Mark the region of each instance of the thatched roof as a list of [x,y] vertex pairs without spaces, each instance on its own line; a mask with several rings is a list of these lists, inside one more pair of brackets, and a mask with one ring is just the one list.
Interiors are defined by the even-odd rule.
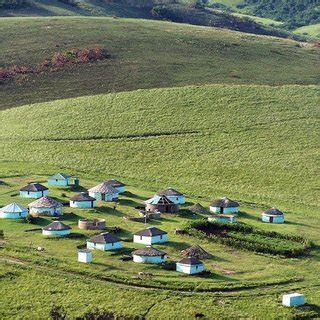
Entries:
[[157,195],[156,195],[150,199],[146,200],[145,203],[155,205],[173,205],[175,204],[164,195],[161,196]]
[[197,203],[193,205],[188,208],[191,212],[199,214],[203,214],[208,213],[208,210],[200,204],[198,203]]
[[14,202],[4,207],[0,208],[0,211],[6,213],[19,213],[26,212],[28,209],[24,207],[19,204]]
[[155,227],[150,227],[148,228],[147,228],[138,232],[134,233],[134,235],[143,236],[151,237],[155,236],[164,235],[168,233]]
[[151,246],[147,246],[147,247],[139,249],[136,250],[132,252],[132,255],[145,256],[163,256],[167,254],[166,252],[162,251],[156,249]]
[[271,208],[263,212],[264,215],[279,216],[284,215],[284,213],[278,209],[276,208]]
[[53,222],[46,226],[47,227],[42,228],[43,230],[50,231],[60,231],[67,230],[71,229],[71,227],[59,221],[53,221]]
[[179,264],[190,265],[200,265],[204,263],[202,262],[196,258],[186,258],[184,259],[183,259],[178,262]]
[[72,201],[95,201],[96,199],[90,196],[89,195],[87,192],[84,192],[80,193],[76,195],[69,199]]
[[88,241],[88,242],[97,243],[105,244],[106,243],[115,243],[120,241],[120,239],[112,233],[107,232],[91,237]]
[[119,193],[119,191],[110,185],[105,182],[102,183],[88,190],[89,192],[98,193],[104,193],[102,194],[111,193]]
[[223,208],[238,207],[239,205],[239,203],[230,199],[226,197],[223,198],[214,200],[210,205],[212,207],[223,207]]
[[38,208],[49,208],[62,207],[62,204],[54,199],[48,196],[45,196],[38,199],[28,205],[31,209],[31,207]]
[[48,190],[49,189],[44,186],[38,183],[31,183],[26,186],[20,189],[20,191],[29,191],[33,192],[42,191]]
[[105,181],[105,183],[113,187],[114,188],[120,187],[124,187],[125,185],[125,184],[119,181],[114,179],[110,179],[110,180]]
[[162,190],[158,192],[157,191],[157,195],[161,196],[163,195],[167,197],[169,196],[173,196],[180,197],[178,196],[183,196],[185,195],[175,189],[171,188],[167,188],[169,189]]
[[207,259],[213,256],[207,252],[201,247],[199,245],[195,245],[193,246],[192,246],[187,249],[182,251],[182,254],[187,257],[201,259]]

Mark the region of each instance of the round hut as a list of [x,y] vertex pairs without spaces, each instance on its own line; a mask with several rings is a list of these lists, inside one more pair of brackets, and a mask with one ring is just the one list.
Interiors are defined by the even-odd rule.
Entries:
[[187,274],[195,274],[200,273],[205,270],[205,268],[204,263],[199,260],[196,258],[191,258],[190,257],[183,259],[176,263],[176,271],[181,272]]
[[108,232],[98,235],[94,236],[88,240],[87,241],[87,249],[95,249],[105,251],[121,249],[123,245],[121,241],[118,237],[113,234],[109,232]]
[[113,187],[109,184],[105,182],[102,183],[88,190],[90,196],[96,199],[96,200],[107,201],[114,201],[118,200],[119,195],[119,191]]
[[26,198],[33,198],[37,199],[43,197],[43,196],[47,196],[49,192],[48,188],[40,184],[35,182],[36,183],[31,183],[24,187],[20,189],[20,196]]
[[133,261],[137,263],[144,263],[159,264],[165,262],[167,259],[167,253],[156,249],[151,246],[147,246],[147,247],[135,250],[132,254],[133,258]]
[[210,211],[214,213],[226,214],[231,213],[238,213],[239,203],[230,199],[226,197],[223,198],[214,200],[210,205]]
[[158,192],[157,195],[160,196],[165,196],[174,203],[177,204],[184,204],[185,202],[185,195],[177,190],[172,188],[169,188]]
[[276,208],[270,208],[262,213],[262,220],[263,222],[272,223],[284,223],[284,213],[278,209]]
[[146,201],[145,202],[145,208],[147,212],[149,211],[153,212],[158,211],[162,213],[174,213],[179,211],[179,205],[170,200],[165,196],[164,195],[160,196],[157,195]]
[[119,193],[121,193],[125,192],[125,186],[126,188],[125,184],[117,180],[113,179],[106,181],[105,182],[105,183],[118,190]]
[[65,236],[70,234],[71,227],[59,221],[53,221],[53,222],[46,226],[47,227],[42,228],[42,234],[46,236],[51,236],[60,237]]
[[80,193],[71,198],[70,199],[70,207],[77,208],[94,208],[96,205],[96,199],[92,197],[86,192],[81,192],[83,193]]
[[28,209],[14,202],[2,208],[0,208],[0,218],[13,219],[25,218],[28,214]]
[[195,203],[195,204],[189,207],[188,209],[192,212],[196,214],[208,214],[208,210],[200,204],[199,203]]
[[158,243],[163,243],[168,241],[168,234],[167,232],[162,230],[155,227],[151,227],[144,229],[135,233],[134,232],[133,242],[135,243],[139,243],[143,244],[150,245]]
[[31,215],[36,216],[44,215],[45,216],[58,216],[62,215],[62,204],[54,199],[47,196],[45,196],[29,204],[29,210]]

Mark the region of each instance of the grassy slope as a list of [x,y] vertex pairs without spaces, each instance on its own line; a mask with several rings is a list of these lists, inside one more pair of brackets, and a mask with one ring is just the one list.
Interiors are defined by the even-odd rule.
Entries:
[[320,206],[316,195],[317,121],[318,88],[294,86],[277,87],[261,86],[218,86],[210,86],[152,90],[96,96],[22,107],[1,112],[2,124],[0,131],[2,154],[3,160],[14,161],[22,153],[25,160],[61,165],[93,174],[117,175],[148,188],[161,187],[172,184],[184,189],[190,194],[206,197],[229,195],[239,200],[256,202],[261,204],[282,206],[289,210],[305,210],[311,212]]
[[316,66],[319,62],[319,50],[314,48],[300,48],[297,42],[268,37],[262,37],[217,29],[154,21],[102,18],[63,18],[4,18],[0,20],[0,29],[2,36],[0,66],[16,64],[32,66],[55,52],[72,48],[99,45],[108,49],[113,58],[91,65],[79,65],[68,68],[63,71],[39,75],[23,76],[16,80],[0,87],[6,94],[0,95],[0,107],[5,108],[35,102],[100,93],[157,87],[180,86],[188,84],[223,83],[289,84],[296,83],[313,84],[318,83],[319,77]]
[[314,38],[320,39],[320,24],[313,24],[315,25],[311,25],[298,28],[294,31],[294,33],[299,34],[307,35]]

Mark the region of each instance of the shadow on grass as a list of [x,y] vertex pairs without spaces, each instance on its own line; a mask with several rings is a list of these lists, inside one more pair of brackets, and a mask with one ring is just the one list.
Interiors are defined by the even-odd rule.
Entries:
[[139,205],[143,205],[142,203],[134,201],[135,200],[125,199],[120,199],[119,202],[120,205],[129,206],[134,208],[135,207]]
[[102,213],[111,215],[119,217],[123,217],[125,215],[122,212],[116,209],[115,209],[108,207],[99,207],[94,210],[98,213]]
[[253,215],[243,211],[239,211],[238,213],[238,217],[241,218],[243,218],[257,221],[261,221],[262,220],[257,217]]
[[125,191],[125,192],[120,195],[122,195],[126,197],[132,198],[134,199],[138,199],[144,201],[148,199],[147,197],[143,197],[133,193],[129,191]]
[[62,221],[69,220],[67,221],[72,221],[77,223],[79,219],[83,219],[84,217],[79,215],[72,212],[68,213],[65,213],[61,216],[59,220]]
[[165,247],[169,247],[174,249],[178,251],[181,251],[186,249],[192,246],[189,243],[185,242],[169,241],[167,242],[162,244],[158,244]]

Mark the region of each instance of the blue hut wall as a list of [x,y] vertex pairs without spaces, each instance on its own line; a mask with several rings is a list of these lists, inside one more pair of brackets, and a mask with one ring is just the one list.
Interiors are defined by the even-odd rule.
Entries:
[[[272,217],[274,219],[270,219],[272,218],[269,216],[267,215],[262,215],[262,220],[263,222],[272,223],[284,223],[284,215],[274,216]],[[274,220],[272,221],[270,220]]]
[[27,210],[20,213],[10,212],[1,212],[0,210],[0,218],[11,219],[19,219],[24,218],[28,215],[28,211]]
[[[113,201],[117,199],[118,199],[118,193],[108,193],[106,194],[105,195],[105,200],[103,200],[104,201]],[[89,195],[99,201],[102,201],[102,197],[102,194],[98,192],[89,192]]]
[[48,185],[51,186],[59,186],[64,187],[69,185],[70,183],[69,178],[65,178],[67,179],[48,179]]
[[105,251],[121,249],[123,246],[122,242],[121,241],[113,243],[108,243],[104,244],[98,243],[93,243],[89,241],[87,241],[87,249],[95,249]]
[[176,204],[185,204],[185,196],[167,196],[167,198]]
[[77,208],[92,208],[96,206],[96,201],[72,201],[71,199],[70,203],[70,207]]
[[168,241],[168,234],[164,234],[164,235],[155,236],[151,237],[144,236],[134,235],[134,243],[139,243],[149,245],[159,243],[163,243]]
[[58,216],[62,214],[62,212],[61,207],[59,207],[53,208],[55,207],[49,208],[37,208],[31,207],[30,210],[30,214],[37,216],[37,215],[54,216]]
[[[238,212],[238,207],[232,207],[228,208],[223,208],[223,214],[236,213]],[[216,207],[210,206],[210,208],[209,208],[211,212],[217,213],[221,213],[221,209],[220,207]]]
[[48,196],[49,192],[49,190],[45,190],[43,191],[39,191],[35,192],[31,191],[20,191],[20,196],[26,198],[36,198],[36,199],[40,198],[44,196]]
[[178,263],[176,265],[176,271],[188,274],[194,274],[202,272],[205,269],[204,264],[196,265],[186,265]]
[[46,236],[53,236],[58,237],[65,236],[70,234],[70,229],[66,230],[42,230],[42,234]]
[[133,261],[139,263],[146,263],[159,264],[164,262],[168,259],[167,258],[164,254],[164,256],[145,256],[133,255]]

